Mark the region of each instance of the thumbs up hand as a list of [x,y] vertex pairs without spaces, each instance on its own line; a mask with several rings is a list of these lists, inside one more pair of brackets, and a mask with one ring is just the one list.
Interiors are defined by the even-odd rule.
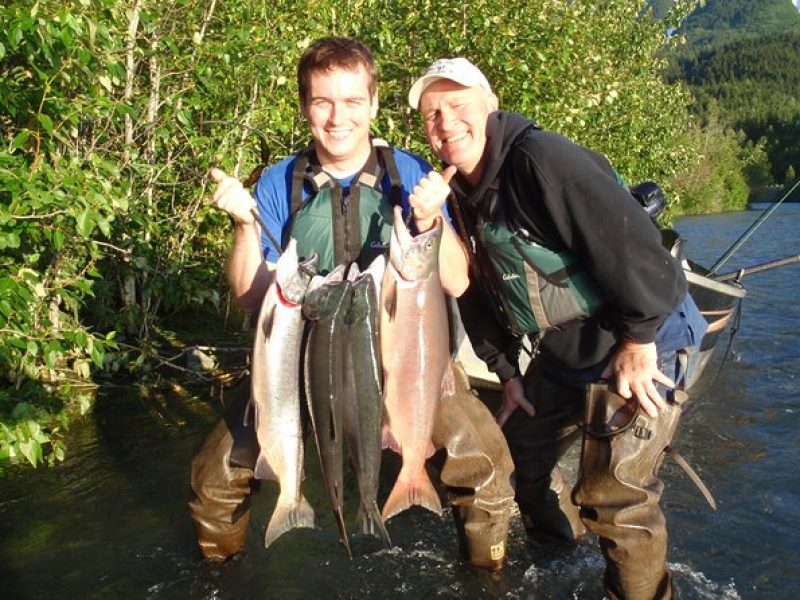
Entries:
[[419,231],[425,231],[431,227],[435,218],[442,215],[442,208],[451,191],[449,182],[458,170],[452,165],[445,168],[441,174],[433,170],[418,182],[409,198],[409,202],[414,211],[414,217]]
[[217,207],[230,215],[236,223],[247,225],[255,222],[251,211],[256,208],[256,202],[238,179],[230,176],[220,169],[212,168],[209,173],[217,185],[213,198]]

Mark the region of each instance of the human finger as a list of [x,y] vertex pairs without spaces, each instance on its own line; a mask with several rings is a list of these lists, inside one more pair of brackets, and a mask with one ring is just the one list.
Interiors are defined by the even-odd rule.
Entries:
[[666,375],[660,371],[656,371],[656,372],[653,376],[653,380],[667,387],[671,388],[675,388],[675,382],[670,378]]
[[645,395],[637,396],[637,400],[641,408],[646,414],[652,418],[657,418],[659,413],[657,406],[653,402],[650,398]]
[[209,171],[209,174],[214,181],[218,183],[227,177],[227,174],[222,170],[216,167],[212,167]]
[[513,405],[503,405],[500,411],[496,417],[496,421],[500,427],[503,427],[512,414],[516,411],[517,407]]
[[631,385],[628,379],[618,374],[616,377],[616,383],[617,393],[621,396],[626,399],[630,398],[632,394]]
[[535,416],[535,409],[532,403],[523,396],[516,398],[517,405],[525,411],[528,416]]
[[450,181],[457,172],[457,168],[453,165],[449,165],[441,172],[441,176],[448,185]]

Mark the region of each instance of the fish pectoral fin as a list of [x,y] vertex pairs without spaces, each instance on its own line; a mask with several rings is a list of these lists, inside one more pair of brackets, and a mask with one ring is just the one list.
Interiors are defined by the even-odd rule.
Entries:
[[275,311],[276,307],[274,304],[269,308],[269,312],[267,315],[263,324],[263,329],[265,340],[269,339],[272,333],[272,329],[275,318]]
[[257,460],[254,470],[254,475],[256,479],[277,481],[278,479],[277,475],[270,465],[266,457],[263,453],[260,453]]
[[430,458],[436,451],[436,449],[432,441],[428,441],[428,446],[426,450],[426,459]]
[[401,454],[400,446],[396,439],[392,433],[388,425],[384,425],[382,432],[382,449],[389,449],[393,450],[396,454]]
[[390,321],[394,321],[396,313],[397,297],[397,280],[393,278],[388,282],[384,282],[384,309]]
[[448,361],[442,381],[440,398],[445,398],[456,394],[456,382],[452,367],[452,363]]

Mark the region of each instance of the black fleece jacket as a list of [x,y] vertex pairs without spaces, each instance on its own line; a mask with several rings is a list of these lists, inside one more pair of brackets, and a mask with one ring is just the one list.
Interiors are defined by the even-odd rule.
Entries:
[[[572,323],[548,332],[540,343],[540,364],[552,372],[567,373],[584,370],[597,371],[607,362],[615,346],[624,338],[643,343],[653,342],[659,325],[686,294],[687,284],[680,265],[662,245],[659,231],[629,192],[620,186],[608,161],[602,155],[574,143],[562,136],[537,128],[533,122],[517,114],[498,111],[489,116],[484,172],[481,181],[473,188],[458,174],[451,183],[466,229],[471,229],[493,183],[499,183],[499,197],[513,223],[528,230],[537,242],[554,250],[567,249],[577,257],[599,285],[607,301],[607,310],[598,317]],[[485,304],[489,301],[473,283],[459,302],[465,327],[476,352],[503,381],[519,373],[517,363],[519,342],[490,316]]]

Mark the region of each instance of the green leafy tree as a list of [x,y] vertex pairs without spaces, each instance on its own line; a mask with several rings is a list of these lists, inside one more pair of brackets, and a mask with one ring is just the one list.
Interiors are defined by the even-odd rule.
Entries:
[[97,373],[103,368],[145,372],[164,359],[158,353],[168,337],[164,327],[172,316],[200,313],[226,315],[230,307],[222,270],[229,234],[228,218],[209,205],[208,167],[216,165],[243,179],[260,162],[282,158],[309,142],[297,108],[295,69],[300,54],[314,38],[332,34],[357,36],[374,49],[381,71],[381,109],[374,131],[395,143],[429,156],[419,117],[405,104],[408,86],[435,57],[462,55],[474,60],[492,80],[504,108],[532,116],[545,126],[605,152],[629,181],[652,179],[664,182],[696,163],[696,149],[687,139],[689,96],[681,83],[665,83],[663,51],[679,41],[664,35],[665,28],[676,27],[695,3],[681,0],[662,23],[649,18],[643,1],[481,0],[444,5],[427,0],[363,0],[343,4],[332,0],[255,2],[176,0],[83,0],[63,2],[11,0],[0,8],[0,128],[4,145],[0,160],[0,357],[3,366],[0,396],[0,462],[51,462],[64,456],[61,435],[72,411],[86,410]]

